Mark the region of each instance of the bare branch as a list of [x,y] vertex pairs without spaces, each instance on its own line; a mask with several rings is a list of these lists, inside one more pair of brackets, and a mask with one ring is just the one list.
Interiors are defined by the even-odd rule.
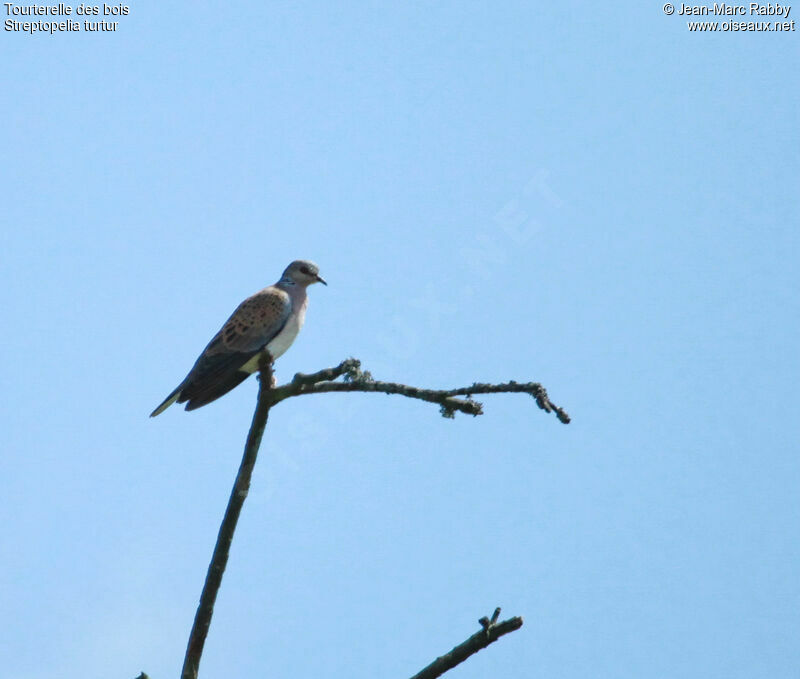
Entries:
[[218,535],[188,643],[181,675],[182,679],[197,679],[200,660],[210,625],[216,598],[228,559],[231,544],[242,507],[248,493],[252,474],[271,405],[269,395],[273,375],[271,358],[263,356],[260,363],[259,387],[258,400],[247,439],[243,456]]
[[485,648],[502,636],[518,629],[523,625],[522,617],[514,617],[497,624],[501,608],[497,607],[491,619],[484,617],[479,620],[482,629],[454,648],[448,653],[438,658],[410,679],[435,679],[462,662],[472,655]]
[[[538,383],[518,383],[513,381],[500,384],[475,383],[468,387],[445,390],[424,389],[398,383],[375,381],[369,373],[361,370],[360,361],[351,357],[337,366],[306,375],[298,373],[291,382],[278,387],[273,386],[272,358],[264,354],[259,365],[259,385],[258,399],[243,456],[218,535],[188,643],[181,678],[186,679],[197,679],[199,666],[215,603],[229,555],[230,548],[240,513],[249,490],[251,477],[271,407],[288,398],[307,394],[333,392],[374,392],[400,395],[438,404],[443,416],[452,418],[457,411],[476,416],[483,413],[482,404],[472,399],[472,394],[507,393],[526,393],[532,396],[542,410],[555,413],[562,423],[569,423],[570,419],[565,411],[550,401],[544,388]],[[413,679],[426,679],[438,676],[503,635],[522,626],[522,618],[515,618],[496,624],[499,608],[491,620],[481,619],[484,630],[454,649],[417,675]],[[445,667],[436,673],[431,673],[433,667]]]
[[[443,416],[452,418],[456,411],[476,416],[483,413],[482,404],[471,397],[476,394],[509,393],[525,393],[531,395],[542,410],[554,413],[564,425],[571,421],[566,411],[553,403],[542,385],[535,382],[520,383],[511,381],[499,384],[475,383],[467,387],[444,390],[425,389],[398,383],[377,381],[367,372],[361,371],[360,361],[351,357],[335,367],[319,371],[310,375],[296,374],[292,381],[276,388],[271,393],[272,406],[288,398],[308,394],[338,392],[374,392],[400,395],[438,404]],[[344,381],[334,381],[344,375]]]

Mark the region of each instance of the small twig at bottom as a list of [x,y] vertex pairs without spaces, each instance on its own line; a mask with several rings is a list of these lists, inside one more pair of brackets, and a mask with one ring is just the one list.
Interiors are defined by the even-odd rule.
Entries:
[[524,620],[520,617],[514,617],[499,623],[496,622],[500,613],[499,606],[495,611],[491,619],[484,617],[479,620],[482,629],[444,655],[439,657],[410,679],[435,679],[462,662],[472,655],[485,648],[502,636],[518,629],[522,626]]

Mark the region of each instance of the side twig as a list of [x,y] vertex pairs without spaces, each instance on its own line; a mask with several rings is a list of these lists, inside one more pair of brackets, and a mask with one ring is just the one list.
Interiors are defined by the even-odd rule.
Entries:
[[188,643],[181,675],[182,679],[197,679],[200,661],[213,613],[214,606],[228,559],[231,544],[242,507],[248,493],[252,474],[271,405],[269,395],[273,377],[272,360],[265,356],[261,361],[260,366],[258,402],[247,439],[243,456],[220,528]]
[[[452,418],[456,411],[476,416],[483,413],[483,405],[471,397],[476,394],[509,393],[525,393],[531,395],[541,409],[548,413],[553,412],[562,423],[567,424],[571,421],[568,413],[550,400],[546,390],[541,384],[534,382],[520,383],[513,381],[498,384],[474,383],[470,386],[445,390],[425,389],[398,383],[378,381],[374,380],[369,372],[362,371],[358,359],[350,358],[333,367],[308,375],[298,373],[291,382],[275,388],[271,393],[272,406],[288,398],[308,394],[338,392],[373,392],[395,394],[438,404],[443,416]],[[343,375],[345,380],[340,382],[334,381]]]
[[484,617],[478,620],[483,629],[477,632],[446,654],[438,658],[414,676],[410,679],[435,679],[503,636],[520,628],[523,623],[522,617],[514,617],[497,624],[501,608],[497,607],[491,619]]

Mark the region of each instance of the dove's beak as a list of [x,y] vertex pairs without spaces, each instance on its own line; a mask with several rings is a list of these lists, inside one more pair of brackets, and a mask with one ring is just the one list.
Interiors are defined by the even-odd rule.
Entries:
[[317,273],[316,278],[316,280],[321,283],[327,286],[327,282],[320,276]]

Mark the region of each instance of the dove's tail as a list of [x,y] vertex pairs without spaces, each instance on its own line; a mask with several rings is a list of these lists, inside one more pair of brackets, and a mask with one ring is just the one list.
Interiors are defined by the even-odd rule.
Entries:
[[177,388],[170,393],[167,397],[150,415],[150,417],[154,417],[160,414],[164,411],[178,399],[181,395],[181,391],[185,384],[181,383]]

